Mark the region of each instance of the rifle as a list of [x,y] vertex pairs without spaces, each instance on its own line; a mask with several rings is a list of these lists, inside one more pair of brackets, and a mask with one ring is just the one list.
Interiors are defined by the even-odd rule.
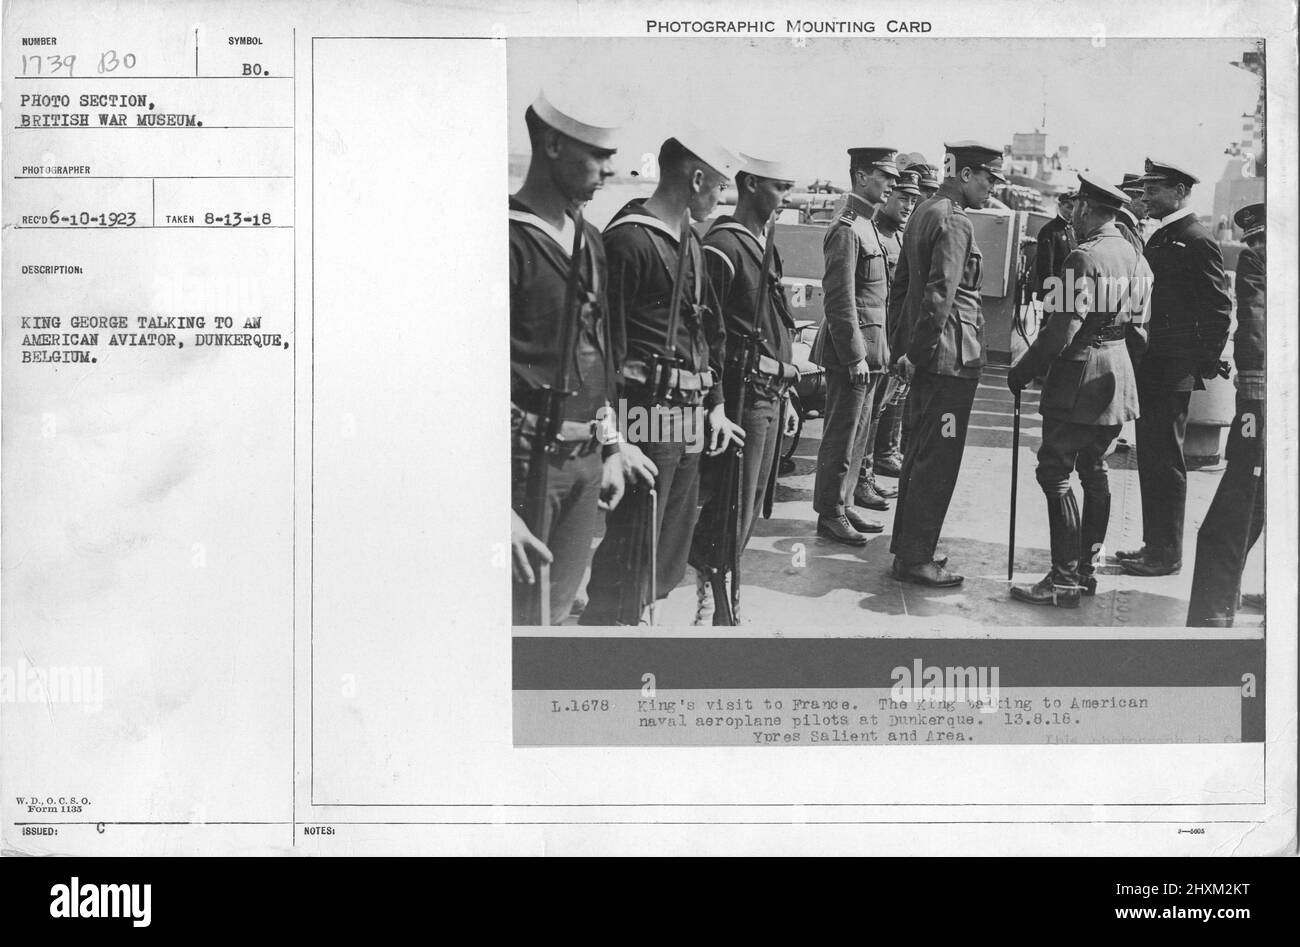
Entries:
[[[681,319],[682,295],[692,234],[689,210],[685,210],[683,214],[666,331],[668,357],[656,353],[650,360],[650,384],[655,404],[662,404],[667,400],[674,370],[684,364],[677,350],[677,334]],[[655,625],[657,597],[658,539],[657,491],[652,485],[643,508],[650,521],[637,530],[634,539],[632,570],[633,582],[638,598],[642,596],[647,583],[643,582],[645,535],[648,531],[649,544],[648,619],[651,626]],[[638,600],[638,615],[645,611],[645,604]]]
[[677,350],[677,335],[681,320],[682,294],[687,262],[690,256],[690,244],[692,233],[689,210],[683,212],[682,222],[666,332],[667,349],[670,354],[666,356],[656,353],[651,360],[652,383],[656,402],[661,403],[666,402],[671,383],[673,370],[683,364]]
[[[720,494],[729,503],[723,520],[721,541],[714,546],[715,558],[710,576],[715,602],[714,625],[735,626],[740,602],[740,562],[749,525],[741,516],[744,509],[744,449],[736,444],[727,459]],[[728,406],[728,417],[740,424],[745,414],[747,390],[757,364],[762,330],[770,315],[771,299],[768,277],[772,265],[774,250],[774,224],[769,224],[755,303],[754,333],[738,334],[742,342],[740,357],[736,362],[740,368],[735,403]],[[767,484],[758,484],[759,494],[753,498],[756,506],[766,494]],[[730,590],[725,579],[730,572]]]
[[[565,299],[558,335],[560,341],[559,356],[554,384],[543,386],[538,420],[531,444],[524,519],[532,534],[545,543],[550,532],[552,518],[549,497],[549,459],[557,451],[557,439],[563,418],[563,402],[577,391],[572,386],[570,370],[579,320],[577,311],[579,282],[583,249],[584,225],[581,208],[574,212],[575,230],[567,277]],[[533,563],[538,574],[536,585],[537,597],[532,616],[539,625],[549,626],[552,622],[550,595],[550,566],[539,561]]]
[[1014,394],[1014,403],[1011,482],[1009,530],[1008,571],[1008,582],[1013,579],[1014,571],[1015,537],[1018,479],[1018,457],[1020,434],[1021,410],[1021,393],[1017,390]]

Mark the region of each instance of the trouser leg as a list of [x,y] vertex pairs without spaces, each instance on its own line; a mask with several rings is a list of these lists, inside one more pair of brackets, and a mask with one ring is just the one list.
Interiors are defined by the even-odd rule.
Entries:
[[901,440],[902,436],[904,408],[907,392],[907,384],[900,382],[897,386],[893,396],[885,407],[878,428],[874,449],[874,460],[877,465],[887,458],[896,457],[901,454]]
[[957,480],[963,455],[970,415],[978,380],[919,373],[913,381],[910,396],[913,423],[912,440],[905,454],[890,550],[906,565],[918,565],[932,560]]
[[1221,627],[1233,625],[1245,561],[1262,528],[1264,519],[1264,498],[1262,430],[1258,430],[1258,440],[1252,443],[1241,438],[1243,414],[1239,412],[1229,436],[1228,464],[1198,533],[1192,589],[1187,619],[1187,626]]
[[1160,390],[1149,386],[1139,391],[1141,415],[1136,423],[1139,476],[1142,498],[1144,543],[1152,553],[1177,560],[1182,558],[1187,474],[1183,448],[1191,392]]
[[856,484],[870,482],[873,478],[875,454],[883,414],[888,405],[886,396],[891,397],[893,386],[889,384],[889,376],[872,376],[873,389],[866,401],[867,418],[862,459],[858,469]]
[[658,597],[663,598],[683,575],[698,507],[700,450],[687,450],[681,425],[668,425],[661,429],[659,438],[636,443],[658,469],[654,484],[657,494],[657,518],[652,525],[649,520],[650,506],[648,489],[640,484],[629,486],[621,503],[607,516],[605,535],[594,555],[588,589],[589,602],[579,622],[584,625],[634,625],[639,623],[643,604],[649,602],[650,530],[657,532],[659,568],[656,577]]
[[1121,425],[1096,426],[1091,441],[1080,450],[1075,462],[1083,492],[1083,503],[1081,521],[1079,571],[1081,577],[1091,576],[1104,557],[1104,549],[1111,509],[1111,496],[1105,459],[1107,452],[1121,429]]
[[852,467],[852,456],[859,431],[869,383],[852,381],[846,368],[839,367],[826,369],[826,412],[821,443],[818,452],[814,489],[814,509],[819,515],[830,516],[842,515],[845,507],[845,482]]
[[[550,596],[551,622],[557,624],[567,618],[575,596],[591,557],[592,542],[599,526],[600,512],[597,506],[601,482],[602,464],[599,452],[593,452],[579,457],[549,460],[548,491],[550,529],[539,537],[551,552],[553,559],[550,569]],[[537,588],[515,582],[512,586],[513,621],[517,624],[528,624],[537,620]],[[525,494],[530,458],[525,450],[518,449],[514,457],[514,483],[512,487],[512,504],[516,512],[525,517]]]
[[863,475],[863,470],[869,455],[869,447],[874,437],[875,401],[883,380],[882,375],[868,375],[861,409],[856,427],[847,470],[843,480],[840,500],[842,505],[841,509],[852,505],[854,492]]

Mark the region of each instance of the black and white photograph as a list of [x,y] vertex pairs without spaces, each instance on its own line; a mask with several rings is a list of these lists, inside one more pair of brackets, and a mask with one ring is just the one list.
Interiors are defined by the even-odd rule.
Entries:
[[[3,315],[0,319],[0,849],[60,869],[25,905],[57,925],[86,916],[163,930],[178,911],[166,878],[63,869],[64,857],[507,855],[1266,856],[1295,853],[1297,414],[1295,13],[1288,3],[939,0],[895,10],[834,1],[718,3],[222,0],[12,0],[3,18]],[[1178,881],[1113,870],[1089,910],[1129,909]]]

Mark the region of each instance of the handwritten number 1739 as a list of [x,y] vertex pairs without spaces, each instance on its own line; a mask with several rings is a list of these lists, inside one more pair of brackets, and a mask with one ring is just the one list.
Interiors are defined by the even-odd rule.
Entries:
[[[25,55],[21,57],[23,76],[60,75],[73,76],[76,61],[78,57],[74,54],[66,55]],[[128,52],[120,54],[115,50],[108,50],[100,53],[97,66],[97,72],[104,75],[113,73],[119,70],[130,70],[135,67],[137,60],[135,54]]]

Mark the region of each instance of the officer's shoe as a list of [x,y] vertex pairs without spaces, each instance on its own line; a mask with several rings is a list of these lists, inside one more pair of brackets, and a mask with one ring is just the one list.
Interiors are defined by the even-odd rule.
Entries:
[[964,580],[964,576],[950,572],[935,561],[909,565],[895,557],[891,573],[896,580],[937,588],[950,588],[960,585]]
[[1172,555],[1162,555],[1154,553],[1148,550],[1146,555],[1140,558],[1133,558],[1121,560],[1119,565],[1126,574],[1143,577],[1156,577],[1180,574],[1182,564],[1181,559],[1177,559]]
[[878,482],[873,475],[870,479],[871,485],[875,492],[885,499],[893,499],[898,496],[898,492],[897,488],[887,487]]
[[1085,595],[1092,596],[1096,596],[1097,584],[1095,574],[1091,573],[1080,573],[1079,580],[1080,592]]
[[877,459],[873,461],[873,470],[877,475],[895,478],[899,477],[901,473],[902,457],[900,454],[892,454],[882,459]]
[[715,612],[715,603],[709,573],[702,569],[695,569],[697,603],[695,616],[692,622],[692,626],[710,626]]
[[856,546],[865,545],[868,541],[867,537],[856,529],[845,515],[835,516],[818,516],[817,529],[817,535],[826,538],[846,544]]
[[1012,586],[1009,593],[1013,599],[1030,604],[1069,608],[1077,608],[1080,603],[1081,586],[1073,583],[1061,583],[1050,571],[1044,579],[1032,586]]
[[1142,559],[1149,557],[1149,551],[1147,546],[1143,544],[1139,549],[1124,551],[1116,551],[1114,555],[1115,559],[1120,562]]
[[863,480],[858,483],[853,496],[853,502],[857,506],[880,511],[887,511],[891,506],[877,489],[871,480]]
[[884,531],[884,525],[882,522],[864,517],[851,508],[846,508],[845,512],[845,516],[854,529],[861,533],[879,533]]

